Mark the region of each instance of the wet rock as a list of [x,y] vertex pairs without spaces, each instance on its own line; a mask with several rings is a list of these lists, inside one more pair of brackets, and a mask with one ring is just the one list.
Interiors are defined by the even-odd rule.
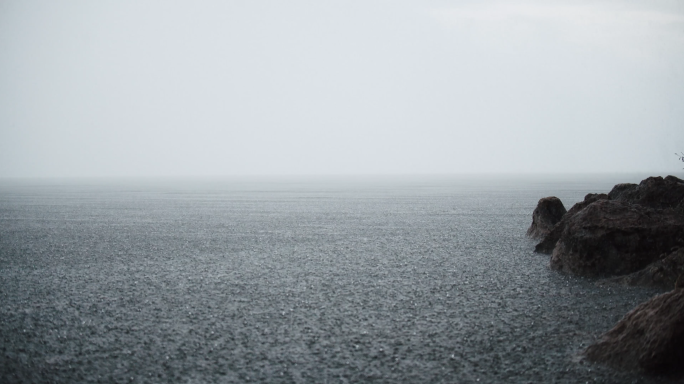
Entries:
[[543,239],[535,248],[535,252],[551,254],[561,236],[567,222],[579,212],[590,204],[598,200],[609,200],[620,201],[657,209],[674,208],[680,215],[684,214],[684,181],[674,176],[664,177],[650,177],[643,180],[638,184],[625,183],[616,185],[608,194],[586,194],[584,201],[575,204]]
[[582,202],[576,203],[551,230],[535,248],[535,252],[540,253],[551,254],[558,240],[559,240],[567,222],[579,212],[590,204],[598,200],[609,199],[608,194],[587,194]]
[[615,199],[628,200],[630,196],[635,195],[636,188],[638,187],[638,184],[630,183],[619,183],[621,184],[616,184],[608,194],[610,199]]
[[620,369],[645,371],[649,373],[662,374],[684,373],[684,289],[680,288],[658,296],[638,306],[630,312],[612,329],[602,336],[600,340],[588,348],[584,353],[589,360],[604,363]]
[[668,176],[664,178],[660,177],[650,177],[641,181],[639,184],[618,184],[608,194],[611,200],[622,201],[657,209],[674,208],[678,206],[684,199],[684,181],[674,176]]
[[527,236],[534,238],[541,238],[547,235],[566,213],[566,209],[560,199],[554,196],[553,196],[540,199],[533,213],[533,221],[527,232]]
[[597,200],[579,211],[567,221],[553,251],[551,259],[551,268],[586,276],[609,276],[629,274],[644,268],[663,254],[676,247],[684,245],[684,217],[676,214],[674,210],[657,210],[634,204],[609,200]]
[[637,286],[657,287],[671,289],[684,286],[684,248],[681,248],[669,254],[663,254],[660,259],[650,264],[646,268],[631,274],[610,279],[609,282],[619,283],[628,285]]

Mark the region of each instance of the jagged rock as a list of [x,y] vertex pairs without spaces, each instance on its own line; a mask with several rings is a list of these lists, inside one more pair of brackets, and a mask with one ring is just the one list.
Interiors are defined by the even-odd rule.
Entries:
[[586,195],[583,201],[575,204],[570,210],[566,212],[562,218],[535,248],[535,252],[540,253],[551,254],[558,240],[559,240],[567,222],[580,211],[590,204],[598,200],[606,199],[610,198],[605,194],[590,194],[592,193]]
[[664,254],[656,261],[650,264],[645,268],[631,274],[610,279],[609,282],[618,283],[635,286],[660,287],[662,288],[671,289],[684,286],[684,248],[681,248],[669,254]]
[[658,209],[673,208],[677,207],[684,200],[684,181],[674,176],[668,176],[664,178],[660,177],[650,177],[641,181],[639,184],[618,184],[608,194],[611,200],[622,201]]
[[607,276],[622,275],[638,271],[657,259],[659,255],[684,244],[684,217],[671,210],[656,210],[639,205],[609,200],[597,200],[579,211],[566,222],[560,237],[552,253],[551,268],[586,276]]
[[604,363],[620,369],[637,370],[658,374],[679,374],[684,373],[684,289],[679,288],[667,293],[657,296],[645,303],[641,304],[631,311],[597,342],[587,348],[584,354],[589,360]]
[[560,221],[567,211],[560,199],[554,196],[553,196],[540,199],[533,213],[533,221],[527,232],[527,236],[534,238],[540,238],[546,236],[556,224]]

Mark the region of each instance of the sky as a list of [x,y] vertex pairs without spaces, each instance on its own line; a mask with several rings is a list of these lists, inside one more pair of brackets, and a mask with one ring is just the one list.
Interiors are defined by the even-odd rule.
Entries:
[[412,1],[404,0],[324,1],[0,1],[0,177],[106,177],[274,175],[641,172],[676,173],[684,166],[674,153],[684,151],[684,1]]

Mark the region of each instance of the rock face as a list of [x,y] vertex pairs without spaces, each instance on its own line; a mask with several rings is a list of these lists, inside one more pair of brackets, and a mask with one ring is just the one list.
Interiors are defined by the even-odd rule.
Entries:
[[543,199],[533,214],[533,223],[527,235],[545,236],[534,252],[551,253],[551,268],[589,277],[619,276],[609,280],[615,282],[675,289],[640,305],[628,314],[611,330],[583,353],[588,359],[628,370],[635,369],[650,373],[684,375],[684,181],[673,176],[650,177],[637,184],[618,184],[607,194],[588,194],[582,202],[576,204],[548,231],[548,219],[543,226],[536,223],[543,221],[537,218]]
[[684,373],[684,289],[680,288],[655,297],[649,301],[640,305],[629,313],[612,329],[602,336],[598,342],[590,346],[584,353],[587,358],[593,361],[605,363],[614,367],[629,370],[638,370],[658,374]]
[[590,204],[598,200],[609,199],[608,195],[604,194],[587,194],[582,202],[577,203],[568,211],[565,214],[562,218],[544,238],[535,248],[535,252],[549,254],[551,254],[565,227],[568,221],[579,212]]
[[629,285],[653,287],[658,287],[668,289],[679,288],[684,287],[684,248],[680,248],[668,255],[663,255],[656,261],[650,264],[645,268],[632,274],[611,279],[610,281]]
[[561,200],[554,196],[553,196],[540,199],[533,213],[533,221],[527,232],[527,236],[534,238],[541,238],[547,235],[566,213],[566,209],[562,203]]
[[650,177],[637,184],[618,184],[607,194],[588,194],[583,201],[576,204],[564,215],[562,220],[549,231],[535,248],[535,252],[551,254],[557,243],[568,221],[578,213],[592,203],[598,200],[610,200],[628,203],[656,209],[674,208],[679,214],[684,214],[684,181],[673,176],[664,177]]
[[610,200],[597,200],[587,206],[568,219],[553,250],[551,261],[552,268],[585,276],[602,276],[623,275],[638,271],[657,259],[659,255],[666,253],[675,247],[684,245],[684,218],[673,210],[656,210],[639,205]]
[[622,201],[630,203],[658,209],[673,208],[677,207],[684,199],[684,181],[674,176],[668,176],[664,178],[660,177],[650,177],[642,181],[638,184],[618,184],[608,194],[611,200]]

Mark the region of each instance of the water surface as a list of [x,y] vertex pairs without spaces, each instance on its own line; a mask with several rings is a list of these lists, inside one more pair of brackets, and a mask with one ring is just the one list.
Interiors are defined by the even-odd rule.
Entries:
[[0,183],[0,307],[1,329],[0,381],[5,382],[444,382],[661,382],[656,379],[579,362],[576,354],[638,304],[656,294],[655,290],[598,284],[549,270],[548,256],[532,253],[535,243],[524,236],[539,197],[556,195],[569,207],[590,192],[608,192],[616,182],[637,182],[647,175],[524,176],[487,176],[263,178],[119,180],[5,180]]

